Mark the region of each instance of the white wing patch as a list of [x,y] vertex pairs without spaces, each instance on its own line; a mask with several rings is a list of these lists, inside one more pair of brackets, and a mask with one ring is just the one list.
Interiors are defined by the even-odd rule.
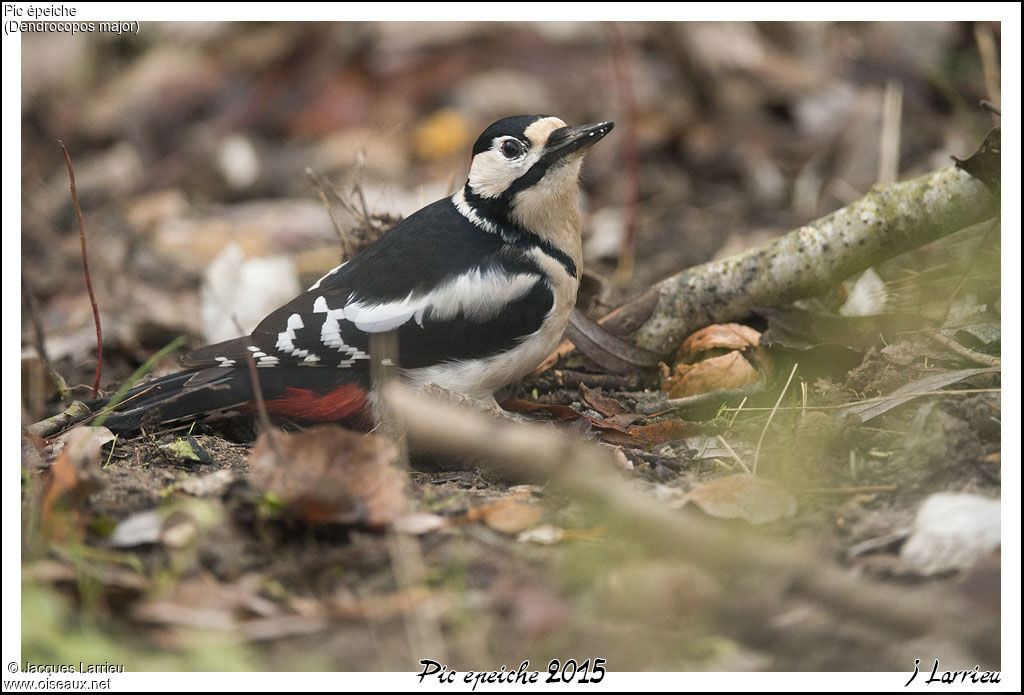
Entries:
[[484,322],[496,316],[507,306],[529,292],[540,279],[540,275],[532,273],[511,274],[496,270],[484,271],[478,268],[454,278],[426,294],[411,293],[401,301],[371,304],[351,298],[342,309],[329,309],[323,297],[318,297],[314,303],[314,311],[327,313],[328,319],[324,325],[322,336],[329,345],[328,338],[340,341],[338,319],[350,320],[360,330],[371,333],[392,330],[411,320],[422,326],[428,308],[431,318],[443,321],[461,315],[473,321]]
[[[309,355],[309,350],[295,348],[294,341],[296,337],[295,331],[304,327],[301,315],[297,313],[293,313],[288,318],[286,330],[278,334],[278,338],[275,346],[281,352],[290,354],[297,358],[303,358]],[[265,354],[255,354],[255,348],[251,347],[249,349],[254,351],[254,357],[263,357]]]
[[411,296],[401,302],[368,305],[356,300],[351,300],[343,309],[345,319],[349,320],[359,329],[368,333],[385,332],[399,327],[415,316],[418,323],[422,323],[422,308],[411,304]]
[[346,345],[340,333],[340,321],[346,318],[346,308],[336,309],[330,309],[324,296],[318,296],[315,300],[313,306],[313,312],[326,314],[321,329],[321,342],[329,347],[333,348],[340,352],[348,353],[346,357],[339,362],[338,367],[351,367],[357,359],[371,359],[368,354],[352,346]]

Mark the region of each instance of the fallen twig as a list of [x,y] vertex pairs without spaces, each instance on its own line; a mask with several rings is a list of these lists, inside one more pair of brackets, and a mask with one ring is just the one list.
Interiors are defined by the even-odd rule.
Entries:
[[62,141],[58,140],[66,161],[70,182],[70,188],[73,206],[79,226],[83,269],[88,293],[93,313],[96,330],[97,344],[97,355],[95,379],[91,396],[95,398],[98,394],[100,382],[102,365],[102,334],[98,306],[92,284],[88,264],[84,220],[78,201],[74,170],[67,148]]
[[73,401],[64,411],[48,418],[31,424],[25,427],[24,431],[28,434],[42,438],[46,438],[59,432],[70,424],[79,421],[90,413],[89,407],[79,401]]
[[756,446],[753,464],[753,473],[756,474],[757,470],[762,443],[772,420],[780,405],[798,368],[798,364],[794,364],[790,374],[774,406],[771,410],[768,418],[760,435]]
[[997,368],[1001,367],[1001,359],[997,357],[978,352],[969,348],[950,338],[936,331],[928,334],[934,341],[972,362],[976,364]]

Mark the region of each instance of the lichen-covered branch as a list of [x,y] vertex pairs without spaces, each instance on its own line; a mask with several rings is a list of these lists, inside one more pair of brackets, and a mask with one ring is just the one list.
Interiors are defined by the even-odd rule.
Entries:
[[999,199],[981,182],[953,165],[910,181],[876,187],[858,201],[787,234],[766,245],[723,260],[710,262],[684,271],[660,283],[658,301],[650,318],[639,328],[634,341],[640,347],[663,356],[669,355],[689,333],[708,324],[743,318],[753,306],[776,306],[818,293],[872,265],[998,215]]

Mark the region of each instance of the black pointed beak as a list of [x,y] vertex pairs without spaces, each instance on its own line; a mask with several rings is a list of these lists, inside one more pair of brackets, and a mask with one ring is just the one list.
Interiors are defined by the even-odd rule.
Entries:
[[594,124],[572,127],[568,126],[557,129],[550,134],[546,146],[545,157],[550,159],[561,158],[573,153],[587,148],[600,140],[614,128],[614,122],[606,121]]

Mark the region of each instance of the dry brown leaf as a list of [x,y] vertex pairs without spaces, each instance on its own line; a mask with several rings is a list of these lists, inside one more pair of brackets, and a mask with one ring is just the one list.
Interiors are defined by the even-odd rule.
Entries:
[[[656,285],[643,294],[622,305],[601,317],[597,322],[613,335],[620,336],[625,336],[633,332],[643,324],[650,315],[659,297],[658,286]],[[568,338],[564,338],[556,348],[529,376],[536,377],[556,365],[558,361],[576,349],[575,343]]]
[[605,417],[610,417],[625,414],[626,410],[623,405],[616,400],[587,387],[587,386],[581,383],[580,390],[583,402],[594,410],[598,412]]
[[745,473],[741,473],[713,480],[687,493],[685,499],[694,503],[709,515],[722,518],[742,518],[755,525],[766,523],[794,515],[796,511],[796,499],[790,492],[774,481]]
[[484,517],[485,523],[492,528],[506,534],[516,534],[535,525],[539,520],[542,514],[542,510],[536,506],[513,501],[511,503],[494,508]]
[[715,349],[743,350],[750,347],[758,347],[761,334],[756,330],[740,324],[731,323],[729,324],[714,324],[691,334],[681,345],[676,357],[676,362],[691,364],[705,352]]
[[303,432],[289,433],[278,430],[262,433],[248,458],[253,468],[252,481],[258,488],[271,493],[280,499],[289,513],[308,523],[331,523],[364,524],[377,527],[388,524],[401,514],[405,506],[403,477],[391,464],[397,455],[397,447],[389,440],[378,436],[354,432],[335,426],[319,426]]
[[646,447],[686,438],[695,434],[698,426],[694,423],[679,419],[671,419],[649,425],[636,425],[625,428],[618,426],[607,420],[592,423],[601,429],[601,439],[607,443],[624,446],[637,447]]
[[760,333],[748,327],[738,324],[714,324],[694,333],[685,340],[678,350],[673,368],[662,365],[662,378],[661,389],[669,394],[670,398],[682,398],[710,392],[722,388],[735,388],[756,382],[760,376],[745,355],[748,350],[757,350],[759,361],[763,361],[763,351],[759,347]]
[[623,414],[611,416],[605,419],[606,422],[610,422],[623,427],[628,427],[634,424],[637,420],[642,419],[643,415],[636,413],[623,413]]
[[517,533],[536,524],[542,513],[540,508],[528,502],[533,496],[532,486],[518,486],[522,488],[509,495],[500,498],[495,501],[469,509],[466,513],[454,520],[455,523],[469,523],[481,521],[498,531],[510,534]]
[[[636,447],[646,447],[691,436],[697,427],[692,423],[681,420],[671,420],[649,425],[628,426],[640,415],[622,413],[603,419],[588,416],[568,406],[553,404],[542,404],[519,399],[501,402],[501,407],[511,412],[526,413],[544,412],[554,416],[559,421],[587,420],[599,432],[602,440],[613,445]],[[587,393],[594,395],[594,391],[588,390]],[[603,407],[613,407],[603,403]]]
[[[71,536],[80,538],[84,531],[78,511],[89,495],[101,489],[105,482],[99,465],[99,450],[105,435],[88,427],[80,426],[68,432],[63,438],[65,445],[48,470],[45,480],[41,513],[44,534],[51,538],[68,541]],[[63,515],[62,510],[70,510],[71,516]]]
[[681,398],[709,392],[719,388],[734,388],[756,382],[759,377],[742,352],[734,351],[723,355],[709,358],[692,365],[686,364],[677,364],[671,375],[663,379],[661,389],[667,392],[670,398]]

